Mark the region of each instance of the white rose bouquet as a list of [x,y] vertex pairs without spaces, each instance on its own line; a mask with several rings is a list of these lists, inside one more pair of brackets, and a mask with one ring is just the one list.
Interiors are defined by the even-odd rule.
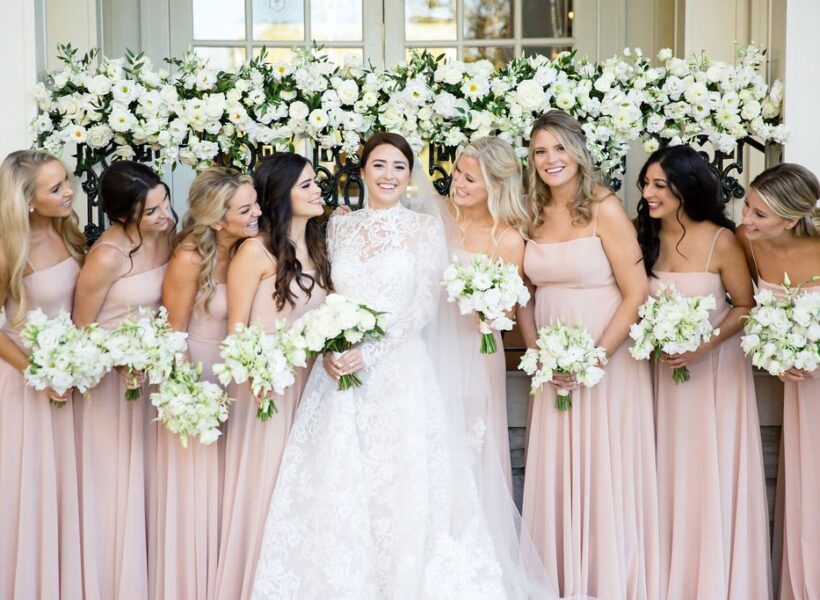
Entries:
[[168,430],[175,434],[179,435],[182,446],[187,448],[187,438],[197,436],[202,444],[215,443],[221,434],[219,426],[228,419],[228,407],[230,400],[220,386],[214,383],[199,380],[202,370],[202,363],[193,364],[178,360],[169,378],[162,381],[158,390],[150,395],[152,404],[157,408],[157,421],[163,423]]
[[257,418],[262,421],[268,420],[277,410],[272,394],[282,394],[284,390],[295,382],[295,368],[306,366],[306,354],[302,337],[283,330],[285,322],[279,322],[276,334],[268,334],[256,325],[246,326],[242,324],[237,325],[235,332],[229,335],[221,344],[220,353],[224,363],[214,364],[211,368],[224,386],[233,381],[240,384],[250,380],[251,389],[259,402]]
[[[61,310],[57,317],[50,319],[39,308],[28,313],[26,322],[21,333],[22,342],[30,349],[29,364],[24,373],[26,382],[37,390],[49,388],[62,395],[73,387],[84,393],[96,386],[112,365],[104,344],[105,334],[95,325],[80,329],[75,326],[67,312]],[[50,401],[55,408],[64,406],[65,402]]]
[[497,351],[493,330],[503,331],[512,329],[515,322],[506,315],[517,304],[526,305],[530,297],[529,291],[521,278],[515,265],[507,264],[500,258],[493,262],[487,255],[480,254],[475,256],[469,265],[462,265],[457,258],[445,269],[442,284],[446,287],[449,302],[458,301],[460,312],[463,316],[473,312],[478,314],[480,331],[482,335],[480,349],[481,354],[491,354]]
[[[650,296],[639,309],[640,321],[630,327],[630,336],[636,343],[629,349],[633,357],[639,360],[647,359],[652,355],[659,361],[661,353],[674,354],[681,354],[695,350],[714,336],[719,334],[719,329],[713,328],[709,320],[709,312],[717,306],[713,295],[703,296],[685,296],[678,292],[673,284],[661,284],[656,296]],[[673,369],[673,379],[676,384],[688,381],[691,376],[686,366]]]
[[[365,340],[380,340],[384,335],[383,314],[363,304],[359,304],[339,294],[329,294],[320,306],[302,316],[293,326],[294,333],[304,339],[307,350],[313,355],[329,352],[341,353],[351,349],[353,345]],[[355,372],[340,376],[338,389],[342,391],[354,387],[362,386],[362,381]]]
[[155,316],[154,309],[141,307],[138,312],[138,319],[129,318],[122,321],[115,329],[110,332],[106,340],[106,347],[111,356],[113,366],[125,367],[132,379],[124,397],[130,401],[139,399],[142,391],[138,385],[138,373],[145,373],[150,383],[159,384],[170,376],[178,354],[184,354],[187,350],[187,333],[172,331],[168,322],[167,310],[161,306]]
[[[533,395],[543,383],[552,381],[554,373],[574,375],[579,384],[589,387],[596,385],[603,377],[604,371],[600,366],[606,362],[606,351],[602,348],[596,347],[592,338],[583,326],[579,324],[571,327],[565,325],[559,320],[556,325],[543,327],[538,331],[537,348],[531,348],[527,350],[520,361],[519,368],[532,377],[531,391]],[[566,411],[571,405],[571,390],[559,390],[556,399],[556,409]]]
[[[820,364],[820,292],[801,290],[802,285],[792,288],[788,275],[784,275],[785,296],[779,297],[766,288],[754,296],[757,304],[746,317],[745,334],[741,339],[741,345],[745,353],[751,357],[753,365],[779,377],[792,368],[812,373]],[[820,276],[816,276],[809,281],[818,280]]]

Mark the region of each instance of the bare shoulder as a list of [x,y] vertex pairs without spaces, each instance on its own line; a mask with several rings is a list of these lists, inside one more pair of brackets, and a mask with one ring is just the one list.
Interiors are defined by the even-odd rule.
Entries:
[[525,247],[525,241],[522,235],[515,228],[507,228],[502,234],[497,245],[499,253],[503,254],[523,252]]
[[611,228],[618,229],[627,227],[634,231],[634,225],[628,216],[624,206],[620,198],[608,190],[602,188],[607,194],[598,197],[601,198],[592,204],[591,209],[593,212],[593,218],[597,220],[597,226],[598,230],[606,230]]
[[184,269],[188,269],[196,271],[202,266],[202,257],[195,247],[187,244],[183,242],[175,248],[169,262],[169,268]]
[[84,263],[84,268],[92,268],[96,270],[102,269],[110,271],[119,271],[129,266],[128,252],[115,243],[98,241],[87,253]]

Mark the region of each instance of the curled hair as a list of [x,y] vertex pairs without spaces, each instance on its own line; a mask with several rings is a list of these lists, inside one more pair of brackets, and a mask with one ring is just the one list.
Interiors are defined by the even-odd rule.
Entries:
[[198,286],[195,302],[207,311],[216,291],[215,277],[217,240],[215,231],[211,226],[223,219],[229,208],[230,202],[242,185],[253,185],[253,179],[235,169],[215,166],[207,169],[198,174],[190,186],[188,198],[189,208],[183,220],[182,229],[177,238],[180,244],[188,237],[192,238],[194,247],[201,260],[200,271],[198,277]]
[[408,165],[411,172],[414,166],[414,154],[412,148],[404,137],[395,133],[385,132],[381,132],[373,135],[367,140],[363,147],[360,162],[361,167],[364,168],[372,151],[379,146],[384,145],[390,145],[398,149],[408,161]]
[[542,181],[535,168],[534,139],[537,133],[542,130],[547,131],[554,135],[573,159],[577,162],[579,183],[574,199],[569,208],[573,225],[587,225],[591,219],[590,203],[600,200],[596,195],[597,188],[603,184],[599,174],[595,168],[591,155],[587,147],[585,134],[579,122],[565,112],[558,110],[550,110],[537,119],[531,130],[528,163],[528,191],[531,215],[530,234],[543,223],[543,208],[552,203],[552,194],[548,186]]
[[262,213],[260,217],[260,230],[277,262],[274,299],[277,310],[281,310],[286,302],[295,307],[297,298],[291,288],[293,282],[310,297],[315,284],[326,290],[331,290],[330,265],[323,231],[317,219],[309,219],[306,225],[305,238],[309,255],[316,267],[315,275],[304,272],[303,267],[296,255],[296,246],[289,237],[292,214],[291,193],[305,167],[311,163],[306,158],[294,153],[278,153],[264,160],[255,172],[253,179]]
[[[498,137],[484,137],[471,142],[460,151],[456,159],[456,164],[461,157],[472,157],[478,162],[484,184],[488,194],[488,209],[494,221],[493,236],[500,224],[514,227],[523,237],[528,235],[530,217],[522,201],[523,192],[521,166],[520,161],[509,143]],[[450,194],[454,195],[455,187],[451,185]]]
[[[39,150],[23,150],[13,152],[7,156],[0,167],[0,263],[0,287],[17,306],[15,314],[7,316],[11,325],[17,327],[21,325],[27,311],[27,302],[23,278],[30,249],[30,225],[29,206],[36,194],[37,178],[41,168],[52,161],[61,162],[57,157]],[[52,226],[63,241],[70,255],[81,263],[84,253],[84,237],[79,228],[77,215],[73,211],[68,217],[52,218]]]
[[[161,180],[157,173],[145,164],[126,160],[122,160],[114,162],[104,170],[100,176],[99,185],[101,208],[110,222],[120,224],[124,229],[135,223],[139,237],[128,255],[133,269],[133,256],[140,248],[143,242],[143,238],[140,225],[147,196],[151,190],[158,186],[165,188],[166,196],[170,197],[170,191],[166,183]],[[172,218],[177,221],[176,213],[171,209]]]
[[820,207],[817,202],[820,197],[820,184],[816,176],[803,166],[792,163],[782,163],[764,170],[750,184],[758,193],[763,201],[782,219],[796,219],[797,223],[794,229],[796,237],[820,237]]
[[[734,232],[735,224],[726,216],[718,176],[696,150],[687,145],[678,145],[657,150],[652,153],[640,171],[637,184],[639,189],[643,190],[649,165],[656,164],[663,170],[671,194],[681,202],[676,213],[676,218],[684,230],[677,243],[676,249],[686,235],[686,229],[680,218],[681,211],[691,220],[697,222],[708,221]],[[649,214],[648,201],[642,197],[637,206],[637,220],[638,240],[642,251],[645,270],[648,276],[654,276],[653,268],[659,256],[661,220],[652,218]]]

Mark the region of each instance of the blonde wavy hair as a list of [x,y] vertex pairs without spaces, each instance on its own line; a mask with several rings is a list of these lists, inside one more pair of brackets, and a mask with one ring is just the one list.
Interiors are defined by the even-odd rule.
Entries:
[[534,124],[531,131],[528,161],[528,193],[531,215],[530,233],[543,223],[543,208],[552,203],[552,196],[549,187],[542,181],[534,167],[534,138],[539,131],[544,130],[553,134],[571,156],[578,164],[578,173],[579,183],[574,200],[570,207],[573,225],[587,225],[591,219],[590,203],[599,199],[596,193],[598,187],[603,185],[600,175],[595,168],[590,153],[587,148],[585,134],[579,122],[565,112],[558,110],[551,110],[540,117]]
[[820,184],[817,177],[803,166],[792,163],[782,163],[762,171],[749,185],[756,190],[764,202],[781,218],[789,220],[796,219],[797,223],[794,229],[796,237],[820,237]]
[[[522,201],[523,194],[522,175],[520,161],[509,143],[498,137],[485,137],[471,142],[459,152],[456,161],[465,156],[473,158],[478,162],[484,184],[488,194],[488,209],[494,221],[493,236],[495,237],[497,227],[501,224],[515,228],[522,236],[527,237],[530,219],[528,211]],[[450,192],[451,198],[455,191],[455,186],[451,186]],[[459,208],[454,204],[457,214]]]
[[[12,315],[6,315],[13,328],[22,325],[27,311],[27,302],[23,278],[30,249],[30,222],[29,207],[36,194],[37,178],[42,166],[53,161],[62,162],[56,157],[40,150],[23,150],[13,152],[7,156],[0,167],[0,271],[0,288],[6,291],[7,297],[17,304],[17,311]],[[71,256],[81,262],[84,256],[85,239],[79,228],[77,215],[73,211],[69,217],[52,218],[53,229],[59,234]]]
[[177,238],[178,244],[183,244],[187,237],[193,239],[192,245],[201,258],[201,264],[195,303],[203,307],[207,311],[216,291],[215,272],[216,266],[217,232],[210,226],[224,219],[231,200],[241,186],[247,184],[253,186],[253,179],[235,169],[215,166],[202,171],[193,181],[189,190],[188,201],[189,207],[183,220],[182,229]]

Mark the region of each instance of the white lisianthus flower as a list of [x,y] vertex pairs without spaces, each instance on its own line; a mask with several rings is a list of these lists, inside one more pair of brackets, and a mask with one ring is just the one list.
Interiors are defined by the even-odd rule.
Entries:
[[660,146],[658,139],[653,137],[648,139],[643,142],[643,147],[644,151],[650,154],[656,151]]
[[87,137],[87,133],[86,128],[78,125],[70,125],[64,132],[64,136],[67,142],[73,142],[78,144],[86,142]]
[[536,81],[531,79],[527,79],[520,82],[516,89],[516,94],[518,101],[525,110],[532,112],[540,111],[546,100],[546,94],[543,86]]
[[572,108],[576,102],[576,98],[570,91],[559,93],[555,100],[555,103],[557,107],[563,110],[568,110]]
[[130,80],[120,80],[113,83],[111,87],[111,93],[114,100],[126,106],[138,97],[141,90],[139,84]]
[[214,70],[208,69],[202,69],[197,72],[195,79],[195,83],[196,89],[204,91],[212,89],[216,85],[217,79],[217,74]]
[[489,87],[488,80],[485,78],[476,77],[468,80],[463,83],[461,90],[465,97],[473,101],[479,100],[485,97],[489,92]]
[[309,120],[310,124],[315,130],[319,131],[323,129],[328,123],[328,116],[326,112],[320,109],[315,109],[309,113]]
[[102,148],[108,145],[111,140],[113,135],[111,129],[107,126],[102,124],[91,127],[88,131],[86,141],[87,145],[93,148]]
[[685,99],[691,104],[703,104],[706,100],[708,91],[706,85],[699,83],[692,83],[685,88],[684,95]]
[[359,98],[359,88],[355,81],[348,79],[340,82],[338,86],[336,86],[336,91],[341,104],[349,106],[353,105]]
[[289,115],[292,119],[301,120],[306,119],[310,112],[308,106],[304,102],[300,101],[295,101],[290,104],[289,111]]
[[115,105],[112,110],[108,120],[108,124],[112,131],[119,133],[125,133],[130,131],[136,127],[138,123],[137,118],[127,109],[119,105]]
[[746,120],[750,120],[758,116],[761,112],[761,105],[758,101],[754,100],[745,101],[741,110],[741,114],[742,118]]

